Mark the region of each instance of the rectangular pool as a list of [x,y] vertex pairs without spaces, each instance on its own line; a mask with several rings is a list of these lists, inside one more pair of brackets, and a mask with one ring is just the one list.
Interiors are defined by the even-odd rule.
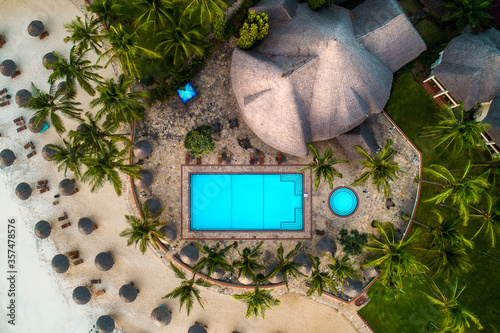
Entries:
[[283,230],[303,230],[303,174],[190,174],[190,230],[197,230]]

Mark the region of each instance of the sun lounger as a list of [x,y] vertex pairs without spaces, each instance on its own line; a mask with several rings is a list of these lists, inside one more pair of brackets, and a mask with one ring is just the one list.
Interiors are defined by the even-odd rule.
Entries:
[[19,117],[13,120],[13,122],[17,125],[18,122],[23,121],[24,121],[24,119],[21,115],[21,117]]
[[219,154],[218,157],[218,163],[219,165],[222,164],[222,160],[223,160],[222,154]]
[[55,200],[54,202],[53,200],[53,205],[58,205],[59,203],[59,201]]
[[255,161],[255,157],[254,154],[250,154],[250,164],[253,165]]
[[282,154],[278,154],[277,159],[277,161],[278,165],[282,165],[283,159],[283,158]]
[[83,263],[84,262],[83,259],[79,259],[77,260],[73,263],[75,266],[76,266]]
[[79,189],[77,188],[75,188],[72,194],[78,193],[79,191]]
[[32,151],[31,153],[27,155],[27,157],[28,159],[34,156],[35,154],[36,156],[36,151]]
[[38,189],[42,189],[47,187],[46,184],[40,184],[35,187]]
[[96,296],[99,296],[107,292],[106,291],[105,289],[102,289],[96,292]]
[[39,39],[42,40],[50,35],[49,34],[47,31],[44,31],[43,33],[39,35]]
[[261,153],[259,156],[259,164],[262,165],[264,164],[264,157]]
[[33,142],[30,142],[24,145],[24,149],[30,149],[28,148],[34,149],[34,145]]
[[201,165],[201,156],[197,156],[196,159],[196,163],[197,165]]
[[4,107],[5,106],[10,105],[10,101],[6,101],[2,103],[0,103],[0,107]]
[[48,182],[48,180],[40,180],[39,182],[38,180],[38,185],[46,185]]
[[72,259],[78,259],[79,257],[79,251],[71,251],[67,253],[67,256],[71,258]]
[[27,128],[26,125],[24,125],[22,126],[17,128],[17,132],[20,132],[26,129]]
[[49,189],[51,188],[46,187],[41,189],[40,188],[40,192],[41,194],[46,192],[51,190]]
[[93,230],[99,229],[98,228],[98,227],[95,223],[93,226]]
[[8,92],[7,88],[5,88],[0,91],[0,95],[2,95],[7,92]]
[[20,70],[18,68],[13,75],[10,77],[14,79],[15,78],[21,74]]
[[89,282],[91,282],[91,284],[100,284],[101,283],[101,279],[93,279]]
[[189,164],[190,162],[190,156],[187,152],[185,155],[185,164]]
[[66,214],[67,213],[63,213],[63,215],[57,219],[59,220],[57,221],[63,221],[67,219],[68,218]]
[[68,222],[64,224],[60,227],[63,229],[67,228],[68,227],[72,225],[70,224],[72,223]]

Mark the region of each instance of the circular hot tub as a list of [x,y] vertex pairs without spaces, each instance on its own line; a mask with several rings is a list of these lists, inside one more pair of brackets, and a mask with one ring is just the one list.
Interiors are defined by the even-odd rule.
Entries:
[[358,204],[358,199],[356,193],[351,189],[347,187],[338,187],[331,193],[329,203],[331,209],[333,213],[341,217],[346,217],[352,214],[356,211]]

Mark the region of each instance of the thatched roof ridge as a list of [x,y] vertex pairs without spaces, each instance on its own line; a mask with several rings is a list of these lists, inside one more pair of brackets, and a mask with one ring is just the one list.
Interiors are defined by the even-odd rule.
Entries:
[[491,127],[485,131],[497,145],[500,146],[500,93],[493,101],[490,106],[488,113],[482,121],[491,125]]

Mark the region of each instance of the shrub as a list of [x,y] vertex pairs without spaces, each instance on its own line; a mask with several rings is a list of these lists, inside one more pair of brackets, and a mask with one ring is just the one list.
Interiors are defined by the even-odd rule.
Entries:
[[269,29],[268,18],[267,14],[263,13],[256,13],[255,11],[251,11],[248,16],[240,30],[240,36],[238,40],[238,46],[242,49],[249,49],[256,45],[258,41],[262,40],[268,33]]
[[356,255],[362,253],[362,246],[367,243],[367,236],[365,233],[359,234],[358,230],[352,229],[349,234],[346,228],[339,231],[339,241],[343,248],[343,251],[352,255]]
[[213,127],[208,125],[201,125],[190,131],[186,135],[184,142],[184,147],[192,154],[196,156],[200,156],[204,154],[208,154],[215,150],[215,144],[212,135],[213,131]]
[[307,0],[309,8],[313,10],[318,10],[324,6],[326,1],[324,0]]
[[212,24],[212,32],[215,38],[219,40],[225,39],[226,33],[225,35],[226,27],[226,20],[225,22],[226,17],[225,14],[220,14],[218,15],[217,15],[213,23]]

